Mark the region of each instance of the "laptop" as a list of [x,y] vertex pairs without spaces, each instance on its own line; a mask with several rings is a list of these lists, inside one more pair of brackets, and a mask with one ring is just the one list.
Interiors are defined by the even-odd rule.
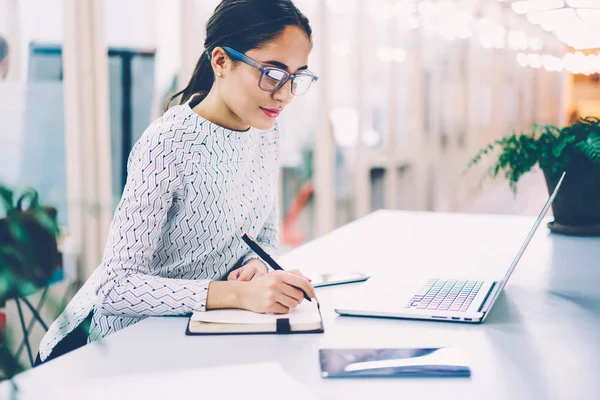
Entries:
[[499,281],[458,278],[433,278],[429,279],[418,287],[405,292],[397,288],[390,288],[388,295],[379,286],[373,296],[353,296],[347,304],[340,303],[335,309],[335,313],[348,316],[381,317],[411,319],[449,321],[471,323],[479,323],[483,322],[505,286],[556,196],[565,176],[564,171],[561,178],[535,221],[533,226],[518,251],[503,279]]

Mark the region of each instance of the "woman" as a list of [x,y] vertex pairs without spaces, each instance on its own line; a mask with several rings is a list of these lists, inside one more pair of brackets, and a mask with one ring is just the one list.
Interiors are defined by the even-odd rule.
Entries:
[[[296,95],[303,94],[317,78],[306,69],[311,46],[311,29],[308,21],[290,0],[224,0],[216,9],[207,26],[205,49],[186,88],[175,96],[182,95],[181,104],[170,109],[149,127],[132,149],[128,163],[128,176],[123,195],[113,219],[102,263],[53,324],[41,342],[38,362],[43,362],[151,316],[178,315],[218,308],[240,308],[262,313],[286,313],[303,301],[303,290],[314,298],[314,291],[308,280],[298,272],[271,271],[240,239],[244,232],[254,236],[269,253],[275,254],[278,234],[277,192],[276,183],[279,154],[277,117]],[[89,332],[84,329],[86,318],[89,323]]]

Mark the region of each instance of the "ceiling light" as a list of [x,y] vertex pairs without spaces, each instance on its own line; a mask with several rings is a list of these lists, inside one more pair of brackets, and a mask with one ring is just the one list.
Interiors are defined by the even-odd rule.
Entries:
[[543,55],[542,60],[543,68],[548,71],[555,72],[561,72],[563,68],[561,63],[561,59],[550,55]]
[[565,27],[556,31],[555,33],[559,40],[560,40],[567,45],[579,50],[584,49],[596,48],[600,47],[600,28],[585,27],[580,26],[578,27]]
[[592,55],[585,56],[582,52],[577,52],[573,53],[569,53],[564,56],[561,61],[561,64],[564,69],[574,74],[583,74],[588,75],[600,72],[600,58],[596,55],[590,54]]
[[599,8],[600,10],[600,1],[596,0],[566,0],[568,5],[571,7],[576,8]]
[[541,55],[537,54],[529,54],[527,57],[528,61],[528,65],[532,67],[533,68],[538,69],[542,67],[542,59]]
[[526,14],[535,11],[545,11],[550,10],[559,9],[565,6],[564,0],[523,0],[512,3],[512,8],[516,13],[521,14]]
[[527,14],[527,19],[533,24],[540,25],[545,31],[555,31],[565,26],[575,26],[581,24],[581,20],[578,18],[574,9],[566,8],[556,10],[535,12]]
[[600,9],[578,9],[577,11],[577,15],[582,21],[591,25],[596,24],[597,22],[600,18]]

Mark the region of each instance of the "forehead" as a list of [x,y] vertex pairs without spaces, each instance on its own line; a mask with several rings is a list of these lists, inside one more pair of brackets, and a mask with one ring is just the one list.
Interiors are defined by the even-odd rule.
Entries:
[[246,54],[260,62],[277,61],[288,66],[290,71],[294,71],[302,67],[307,65],[308,59],[311,49],[311,44],[308,37],[302,28],[295,26],[287,26],[282,33],[276,38],[264,44],[260,48],[249,50]]

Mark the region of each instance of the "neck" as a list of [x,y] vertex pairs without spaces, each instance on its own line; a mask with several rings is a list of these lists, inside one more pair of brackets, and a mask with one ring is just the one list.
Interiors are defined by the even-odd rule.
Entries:
[[213,86],[207,96],[198,104],[193,109],[195,112],[205,119],[224,128],[237,131],[245,131],[249,129],[250,125],[243,121],[233,112],[216,92],[215,86]]

